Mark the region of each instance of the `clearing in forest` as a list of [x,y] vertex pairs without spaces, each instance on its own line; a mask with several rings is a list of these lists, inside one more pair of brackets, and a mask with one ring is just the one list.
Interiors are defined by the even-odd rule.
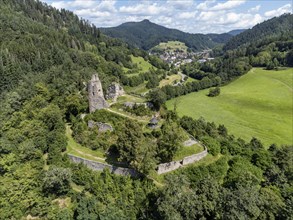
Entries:
[[[293,140],[292,134],[293,120],[292,116],[293,106],[292,88],[293,82],[293,69],[289,68],[285,70],[271,71],[255,68],[248,73],[228,85],[221,87],[221,94],[216,97],[207,97],[208,90],[204,90],[196,92],[177,98],[177,111],[180,116],[186,115],[195,118],[203,117],[208,121],[218,124],[223,124],[227,127],[229,132],[237,137],[249,140],[253,137],[259,138],[267,146],[273,143],[279,144],[292,144]],[[173,109],[176,98],[167,102],[168,109]]]
[[178,41],[170,41],[166,42],[162,42],[158,45],[151,49],[152,50],[156,51],[157,50],[164,51],[168,51],[173,52],[177,50],[184,51],[182,52],[187,52],[188,47],[185,44],[185,43]]

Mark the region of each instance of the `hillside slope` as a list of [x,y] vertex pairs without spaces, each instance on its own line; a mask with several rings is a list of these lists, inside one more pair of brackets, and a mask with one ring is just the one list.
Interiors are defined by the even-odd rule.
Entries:
[[[92,114],[88,113],[88,95],[85,86],[93,73],[98,73],[103,85],[126,77],[125,70],[131,74],[135,67],[128,70],[137,61],[136,69],[143,71],[147,61],[155,65],[153,72],[159,71],[160,62],[142,51],[128,48],[119,40],[105,37],[92,25],[68,11],[55,9],[37,0],[0,0],[0,139],[0,219],[98,219],[144,220],[169,219],[284,219],[293,215],[291,207],[290,183],[292,175],[292,148],[272,146],[268,152],[257,139],[245,142],[229,135],[227,129],[223,126],[216,127],[214,123],[188,118],[180,118],[175,114],[162,109],[161,114],[163,125],[156,130],[144,129],[134,116],[115,111],[99,110]],[[117,157],[110,157],[118,153],[120,163],[135,166],[138,170],[155,172],[155,167],[158,157],[167,161],[174,156],[182,157],[187,152],[183,145],[180,151],[180,139],[187,135],[183,128],[208,146],[209,155],[199,163],[184,167],[155,181],[146,174],[139,178],[133,178],[111,174],[108,168],[101,172],[90,170],[82,164],[71,163],[66,152],[74,151],[84,157],[104,162],[105,157],[111,161]],[[110,123],[114,128],[113,132],[100,133],[97,128],[92,128],[87,124],[88,120]],[[144,81],[147,75],[141,75],[136,81]],[[199,86],[206,88],[208,81],[204,80]]]
[[144,20],[140,22],[128,22],[120,25],[116,27],[108,28],[101,28],[102,32],[109,36],[121,39],[133,46],[146,50],[148,50],[153,47],[157,45],[161,42],[174,41],[180,41],[186,44],[186,46],[190,48],[195,50],[199,50],[211,48],[220,43],[224,43],[233,36],[226,34],[210,34],[206,35],[202,34],[191,34],[180,31],[175,29],[171,29],[158,25],[147,20]]
[[247,30],[248,29],[235,29],[237,30],[232,30],[227,33],[231,35],[234,36],[235,36]]
[[[258,138],[268,145],[273,143],[278,144],[291,144],[293,140],[292,133],[293,133],[292,114],[292,85],[293,74],[292,67],[286,70],[274,71],[268,71],[257,68],[253,68],[250,72],[236,80],[230,84],[221,88],[221,94],[217,97],[212,98],[207,96],[209,90],[204,90],[197,93],[192,93],[188,95],[178,98],[177,103],[179,103],[177,107],[178,112],[181,116],[186,115],[196,118],[203,117],[209,121],[213,121],[219,124],[224,124],[230,130],[233,135],[249,140],[253,137]],[[167,102],[169,109],[173,109],[174,99]],[[189,103],[195,103],[192,105]]]
[[263,22],[257,25],[252,28],[245,31],[235,36],[228,41],[224,47],[225,50],[229,50],[234,49],[242,45],[254,44],[258,42],[263,40],[275,38],[275,40],[279,38],[286,38],[288,35],[292,40],[293,36],[293,14],[285,14],[278,17],[273,18]]

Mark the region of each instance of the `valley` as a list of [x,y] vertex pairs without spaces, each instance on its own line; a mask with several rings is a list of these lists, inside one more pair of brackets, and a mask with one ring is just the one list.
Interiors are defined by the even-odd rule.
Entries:
[[196,1],[156,1],[0,0],[0,202],[0,219],[43,220],[184,220],[205,219],[216,220],[253,219],[291,220],[293,213],[292,207],[293,167],[292,122],[293,59],[292,4],[289,0],[279,1]]

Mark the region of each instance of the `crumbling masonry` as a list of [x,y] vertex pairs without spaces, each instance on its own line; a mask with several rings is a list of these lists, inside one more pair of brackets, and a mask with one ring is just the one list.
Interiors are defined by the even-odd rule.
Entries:
[[103,91],[102,87],[101,82],[97,74],[94,74],[88,84],[88,88],[89,104],[89,109],[90,113],[100,109],[106,108],[110,107],[109,106],[104,97]]

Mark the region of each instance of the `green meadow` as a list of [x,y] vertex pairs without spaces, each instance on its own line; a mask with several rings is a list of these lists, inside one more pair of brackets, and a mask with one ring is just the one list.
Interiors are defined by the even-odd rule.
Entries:
[[[242,138],[248,141],[253,137],[258,137],[266,146],[273,143],[280,144],[292,144],[293,140],[293,119],[292,115],[293,107],[293,87],[293,69],[289,68],[285,70],[273,71],[269,71],[258,68],[254,68],[248,73],[228,85],[221,87],[221,94],[216,97],[207,97],[208,90],[204,90],[199,92],[193,93],[177,98],[177,111],[180,116],[186,115],[195,118],[203,117],[208,121],[214,122],[217,124],[223,124],[228,128],[229,133]],[[167,102],[168,109],[174,109],[174,99]]]
[[153,48],[155,50],[170,51],[181,50],[185,52],[187,51],[187,45],[186,47],[185,43],[178,41],[169,41],[167,42],[162,42],[158,45]]
[[181,76],[178,74],[173,74],[175,75],[168,76],[164,79],[160,81],[159,87],[161,87],[174,83],[174,81],[179,81],[181,80]]
[[[134,73],[126,74],[129,76],[134,76],[139,74],[140,73],[148,72],[151,68],[157,69],[155,68],[157,67],[155,67],[147,61],[145,61],[143,57],[136,57],[132,55],[131,54],[131,59],[133,64],[136,64],[138,69]],[[125,73],[126,72],[131,69],[124,68]]]

